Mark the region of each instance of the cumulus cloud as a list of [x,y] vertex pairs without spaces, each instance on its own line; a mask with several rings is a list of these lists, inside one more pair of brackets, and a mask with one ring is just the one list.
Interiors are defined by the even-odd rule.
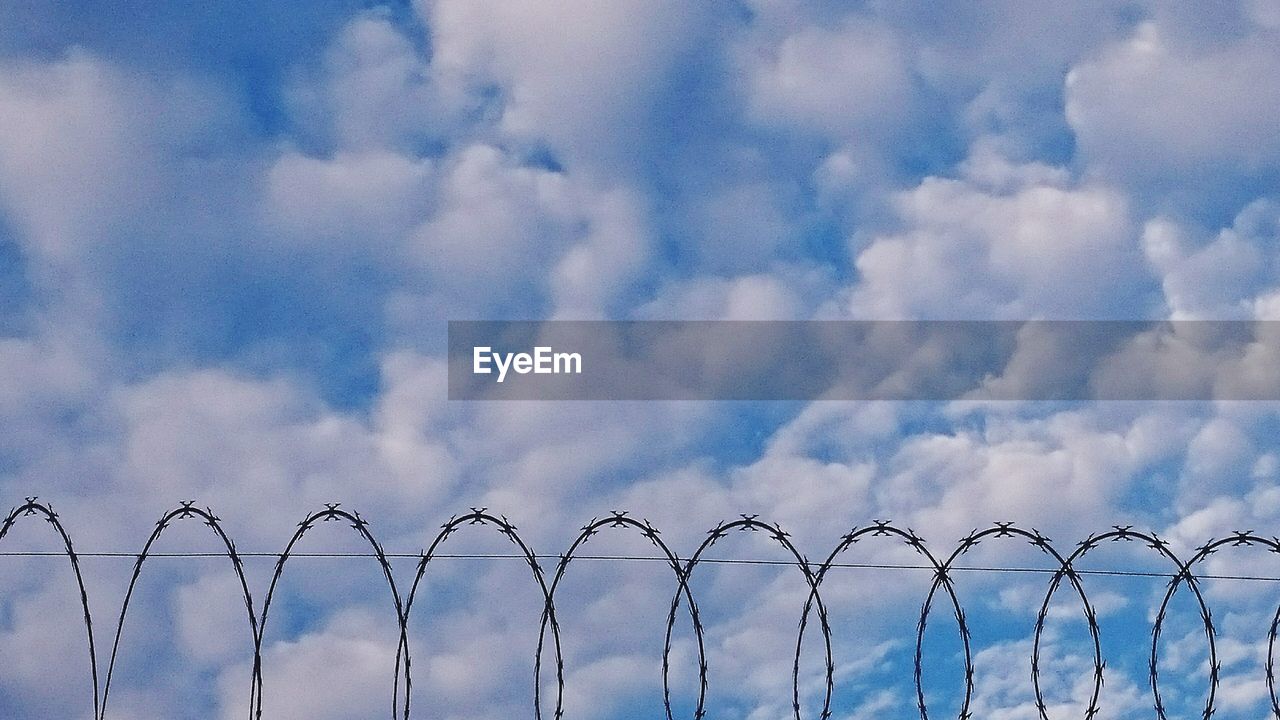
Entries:
[[814,26],[802,27],[785,37],[774,47],[756,50],[757,60],[750,81],[750,106],[761,119],[783,127],[806,129],[834,139],[855,144],[872,144],[882,139],[884,132],[899,126],[911,100],[912,90],[905,49],[898,35],[873,21],[851,17],[839,28],[830,29]]
[[1271,128],[1280,120],[1276,115],[1280,102],[1274,84],[1259,81],[1280,71],[1274,31],[1264,26],[1244,31],[1241,37],[1194,41],[1154,21],[1140,24],[1130,36],[1075,65],[1066,78],[1066,116],[1078,140],[1083,157],[1097,173],[1129,182],[1161,207],[1172,209],[1178,206],[1151,196],[1161,193],[1171,195],[1175,202],[1196,205],[1211,200],[1238,193],[1244,179],[1273,176],[1280,158],[1280,144]]
[[393,22],[384,8],[359,15],[345,25],[331,43],[321,63],[290,88],[287,98],[306,140],[321,140],[327,146],[351,150],[394,149],[411,152],[416,144],[440,135],[455,114],[465,110],[468,99],[433,81],[428,62],[411,38]]
[[434,0],[417,5],[432,36],[434,68],[453,82],[496,86],[502,93],[501,126],[507,133],[527,141],[548,143],[564,156],[592,165],[629,156],[631,148],[625,138],[646,131],[646,118],[659,90],[702,36],[710,13],[708,8],[673,2],[628,2],[605,7],[579,0],[550,3],[530,2],[462,2]]
[[[881,318],[1044,318],[1075,319],[1134,316],[1143,288],[1145,268],[1134,246],[1135,231],[1125,195],[1105,186],[1063,184],[1059,175],[1039,166],[1016,173],[1012,168],[994,169],[986,163],[971,165],[977,179],[926,178],[918,187],[898,193],[893,202],[902,230],[874,237],[865,247],[855,249],[859,283],[852,288],[850,310],[855,316]],[[983,176],[1014,183],[1011,189],[995,189],[982,185]]]
[[1169,218],[1156,218],[1146,223],[1142,235],[1143,248],[1148,260],[1161,277],[1166,303],[1173,318],[1205,319],[1251,317],[1270,319],[1268,300],[1276,281],[1276,262],[1270,250],[1276,236],[1279,216],[1275,202],[1265,198],[1248,203],[1237,215],[1231,225],[1205,241]]
[[[442,184],[441,207],[416,231],[410,256],[437,285],[443,286],[447,297],[474,297],[487,303],[511,303],[513,295],[536,296],[541,289],[539,280],[554,260],[556,248],[565,244],[567,214],[571,211],[566,180],[559,173],[516,165],[499,150],[490,146],[476,146],[459,153]],[[483,289],[502,294],[483,299]]]
[[234,128],[235,116],[215,88],[184,77],[137,77],[85,51],[72,51],[64,58],[50,62],[8,60],[0,73],[0,138],[0,169],[6,190],[0,197],[8,218],[28,255],[35,281],[44,284],[83,282],[113,250],[105,239],[163,221],[167,207],[186,179],[174,157],[187,145],[213,141]]
[[429,161],[411,159],[399,154],[376,151],[364,153],[341,152],[328,159],[310,157],[291,150],[277,158],[267,175],[266,205],[267,221],[302,244],[323,247],[322,241],[327,240],[345,250],[338,256],[371,255],[388,254],[387,246],[399,241],[427,211],[435,166]]
[[756,274],[730,278],[714,277],[700,277],[677,283],[666,289],[659,298],[638,310],[636,314],[645,319],[715,320],[790,320],[803,319],[809,312],[808,307],[814,296],[825,297],[822,279],[809,274],[786,273],[780,271],[772,274]]

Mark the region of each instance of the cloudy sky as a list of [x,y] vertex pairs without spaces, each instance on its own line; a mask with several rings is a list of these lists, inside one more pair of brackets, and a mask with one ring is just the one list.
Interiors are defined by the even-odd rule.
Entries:
[[[451,403],[445,400],[445,321],[456,319],[1280,319],[1280,1],[1182,5],[1151,2],[831,2],[824,0],[427,0],[401,4],[270,2],[244,7],[196,2],[51,3],[0,1],[0,503],[51,502],[81,551],[138,551],[162,514],[186,499],[214,509],[241,551],[279,552],[304,516],[332,501],[361,513],[387,551],[414,553],[430,544],[443,521],[474,506],[506,514],[537,553],[561,553],[584,523],[618,508],[653,521],[675,552],[690,554],[715,524],[749,512],[786,527],[800,553],[822,560],[851,528],[884,518],[915,529],[943,557],[971,530],[1005,520],[1044,531],[1065,553],[1090,533],[1120,523],[1158,532],[1180,554],[1237,528],[1280,535],[1280,419],[1271,403]],[[391,713],[398,629],[382,573],[371,559],[295,559],[283,577],[264,637],[264,718],[373,719]],[[107,718],[244,718],[248,710],[253,638],[226,558],[148,560],[124,627]],[[530,718],[541,596],[518,560],[432,562],[410,620],[414,718]],[[559,589],[567,718],[663,718],[661,656],[673,575],[659,563],[574,562]],[[794,566],[703,566],[691,582],[706,630],[709,718],[793,718],[791,662],[807,586]],[[63,558],[0,557],[0,716],[93,719],[94,705],[74,577]],[[822,586],[833,629],[834,718],[918,718],[911,659],[929,572],[834,569]],[[970,572],[956,581],[973,633],[975,717],[1037,718],[1029,658],[1046,576]],[[1146,664],[1162,579],[1088,577],[1108,665],[1099,718],[1155,717]],[[1267,718],[1266,637],[1279,594],[1275,583],[1208,581],[1222,678],[1215,697],[1218,717]],[[1092,685],[1092,644],[1069,587],[1054,597],[1042,649],[1042,686],[1051,717],[1083,717]],[[1160,640],[1162,698],[1170,717],[1199,717],[1209,689],[1208,647],[1193,597],[1178,593]],[[945,602],[930,615],[923,677],[931,717],[955,717],[964,693],[962,648]],[[127,558],[83,559],[103,669],[132,564]],[[697,649],[687,615],[673,637],[671,692],[676,717],[691,717],[697,697]],[[822,712],[824,654],[811,625],[798,678],[802,718]],[[1139,543],[1108,543],[1081,564],[1167,572],[1171,566]],[[1026,542],[991,539],[966,563],[1053,567]],[[788,559],[766,533],[734,533],[711,550],[719,557]],[[1231,548],[1203,566],[1218,573],[1277,573],[1273,554]],[[218,550],[218,539],[197,521],[177,521],[156,550]],[[319,524],[299,550],[365,551],[346,523]],[[0,550],[60,548],[47,523],[21,518]],[[841,557],[851,562],[914,562],[903,544],[869,538]],[[511,552],[493,528],[465,526],[446,551]],[[590,552],[651,555],[641,535],[617,528],[590,540]],[[270,558],[244,560],[259,607],[273,568]],[[413,582],[413,559],[394,564],[401,590]]]

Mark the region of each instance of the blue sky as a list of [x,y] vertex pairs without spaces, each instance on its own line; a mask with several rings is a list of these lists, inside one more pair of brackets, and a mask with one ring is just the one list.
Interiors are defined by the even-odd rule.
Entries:
[[[1038,527],[1065,546],[1118,522],[1158,531],[1182,551],[1238,528],[1274,533],[1280,517],[1275,406],[1262,403],[791,403],[450,403],[445,400],[444,332],[447,319],[1280,319],[1280,3],[1254,0],[1198,6],[1092,0],[1066,7],[998,0],[944,8],[924,2],[423,0],[405,4],[269,2],[250,8],[137,1],[104,10],[87,3],[0,4],[0,494],[14,505],[35,494],[57,506],[82,549],[135,550],[160,514],[189,498],[215,508],[242,549],[277,551],[303,515],[337,500],[369,517],[387,548],[416,552],[451,514],[482,505],[511,516],[539,552],[559,552],[583,522],[621,507],[650,518],[685,553],[716,523],[749,512],[785,525],[810,557],[823,557],[849,527],[888,517],[912,526],[942,553],[969,531],[1002,519]],[[149,568],[109,718],[242,717],[248,700],[246,633],[226,566],[170,563]],[[373,718],[388,705],[395,635],[374,567],[306,565],[290,571],[281,618],[267,639],[271,718]],[[441,564],[415,644],[415,704],[453,718],[500,718],[526,712],[536,622],[527,578],[506,564]],[[568,717],[651,717],[659,711],[662,616],[672,588],[662,569],[581,565],[568,589]],[[709,618],[712,717],[789,718],[789,654],[803,591],[795,571],[708,569],[697,587]],[[23,659],[0,672],[0,715],[90,718],[68,574],[41,559],[0,562],[0,654]],[[914,717],[907,639],[924,589],[916,577],[849,574],[829,586],[837,626],[837,718]],[[1025,672],[1038,578],[967,578],[978,649],[975,707],[988,718],[1036,717]],[[1277,600],[1270,586],[1212,585],[1224,661],[1219,717],[1265,717],[1265,630]],[[1110,667],[1102,718],[1150,713],[1143,656],[1160,585],[1097,579]],[[1167,638],[1169,709],[1197,717],[1204,657],[1190,601],[1180,596]],[[1082,655],[1081,625],[1064,610],[1050,649],[1062,670],[1053,717],[1072,716]],[[98,559],[86,567],[101,617],[111,617],[124,589],[123,564]],[[1212,570],[1275,573],[1262,556],[1213,557]],[[3,542],[48,548],[54,539],[33,522]],[[955,641],[938,635],[939,678],[954,677]],[[1099,565],[1154,566],[1153,559],[1115,548]],[[1036,560],[1012,545],[973,560],[1015,564]],[[458,549],[503,550],[504,541],[479,534],[458,539]],[[723,552],[752,558],[778,549],[744,540]],[[806,717],[820,704],[813,666],[805,670]],[[352,537],[325,531],[314,548],[354,548]],[[897,560],[899,548],[866,547],[864,559]],[[165,542],[208,549],[194,529]],[[1190,362],[1176,345],[1161,360],[1174,368]],[[641,538],[600,546],[648,553]],[[260,596],[270,566],[250,567]],[[957,699],[939,680],[939,708]]]

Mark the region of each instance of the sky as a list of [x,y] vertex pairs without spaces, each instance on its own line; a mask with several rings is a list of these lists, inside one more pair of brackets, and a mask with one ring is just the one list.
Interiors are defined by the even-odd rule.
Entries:
[[[804,0],[426,0],[397,4],[270,1],[243,7],[194,2],[47,3],[7,0],[0,16],[0,503],[50,502],[81,551],[137,553],[162,515],[187,500],[213,509],[241,551],[280,552],[306,515],[334,502],[359,513],[388,552],[418,553],[450,517],[482,506],[509,518],[539,554],[566,550],[585,522],[621,509],[651,521],[683,558],[719,523],[748,513],[785,528],[803,556],[824,559],[850,529],[882,518],[913,529],[944,557],[972,530],[1005,520],[1046,533],[1061,551],[1118,523],[1158,533],[1180,555],[1237,529],[1280,535],[1278,408],[1269,402],[496,402],[448,402],[445,357],[447,320],[514,319],[1280,319],[1280,2],[979,2],[960,4]],[[381,570],[371,559],[295,558],[283,576],[263,639],[263,718],[372,719],[392,712],[398,627]],[[106,718],[245,718],[254,639],[227,558],[148,560],[124,625]],[[414,718],[530,718],[541,597],[520,561],[440,559],[430,565],[410,622]],[[578,561],[559,587],[567,718],[663,718],[661,654],[674,577],[661,563]],[[690,582],[705,625],[708,718],[793,718],[791,661],[808,586],[795,566],[702,566]],[[64,558],[0,557],[0,716],[93,719],[95,711],[75,580]],[[911,656],[929,572],[841,569],[822,581],[833,632],[833,718],[917,718]],[[968,572],[955,581],[973,636],[974,718],[1038,718],[1030,672],[1034,625],[1046,576]],[[1202,585],[1217,627],[1217,718],[1268,718],[1267,631],[1279,599],[1272,583],[1213,580]],[[1164,580],[1089,576],[1107,666],[1098,718],[1155,717],[1146,664]],[[1042,644],[1042,680],[1051,718],[1085,716],[1093,654],[1079,603],[1066,588],[1055,595]],[[1208,647],[1194,598],[1176,593],[1160,641],[1160,689],[1169,717],[1200,717],[1209,685]],[[940,599],[926,630],[924,682],[931,717],[956,716],[964,690],[960,640]],[[83,558],[103,668],[133,564],[130,558]],[[697,648],[688,616],[680,616],[672,649],[672,711],[690,718],[697,695]],[[812,626],[805,637],[798,684],[803,718],[822,712],[825,656]],[[975,565],[1054,567],[1026,542],[992,538],[965,559]],[[1088,554],[1093,567],[1169,571],[1142,543],[1117,542]],[[1217,574],[1276,574],[1273,553],[1229,547],[1200,566]],[[719,558],[789,558],[769,534],[741,532],[715,545]],[[0,550],[58,550],[61,541],[40,518],[19,518]],[[219,542],[199,521],[176,521],[155,549],[217,551]],[[345,552],[368,549],[346,523],[319,523],[300,549]],[[445,547],[451,553],[512,551],[494,528],[465,526]],[[590,552],[650,555],[655,548],[640,534],[613,528],[590,540]],[[906,545],[869,537],[841,557],[851,562],[913,562]],[[272,577],[271,559],[244,559],[258,606]],[[413,558],[393,563],[398,587],[412,584]]]

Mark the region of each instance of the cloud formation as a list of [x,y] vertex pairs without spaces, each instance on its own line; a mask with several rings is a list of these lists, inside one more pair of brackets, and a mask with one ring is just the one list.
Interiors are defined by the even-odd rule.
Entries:
[[[423,1],[404,8],[275,2],[234,14],[202,6],[143,3],[107,17],[87,6],[0,8],[0,490],[14,502],[33,494],[54,502],[87,549],[134,551],[162,510],[191,498],[219,510],[245,548],[274,552],[304,512],[337,499],[375,519],[388,547],[413,553],[453,511],[483,504],[511,515],[539,547],[558,550],[582,521],[623,506],[653,519],[685,550],[718,521],[748,511],[797,529],[797,543],[817,557],[854,524],[893,515],[942,545],[996,519],[1033,523],[1064,541],[1117,521],[1162,530],[1180,550],[1241,526],[1272,527],[1280,517],[1272,405],[1247,403],[1030,405],[823,403],[777,406],[646,403],[462,405],[445,401],[443,320],[467,318],[1007,318],[1276,319],[1280,287],[1275,252],[1280,11],[1266,0],[1203,8],[1095,1],[1066,11],[993,0],[946,13],[923,5],[759,0],[731,4]],[[395,643],[374,568],[298,567],[271,641],[273,717],[350,718],[386,708]],[[244,651],[225,606],[227,568],[200,564],[151,567],[113,717],[236,717],[248,702]],[[423,705],[478,719],[526,712],[531,669],[499,651],[537,642],[510,614],[528,579],[491,564],[453,573],[418,649]],[[627,717],[658,708],[661,614],[631,622],[672,588],[663,572],[586,566],[571,601],[571,717]],[[714,707],[733,717],[788,715],[790,631],[804,594],[797,576],[707,571]],[[78,688],[69,578],[5,559],[0,606],[0,714],[89,717],[82,693],[50,691],[51,676]],[[832,603],[867,620],[836,640],[840,717],[914,715],[901,638],[923,587],[851,580],[832,584]],[[1255,595],[1225,593],[1223,716],[1265,712],[1257,645],[1247,631],[1274,611]],[[976,706],[987,717],[1035,717],[1021,674],[1000,671],[1026,659],[1027,634],[1002,633],[998,612],[987,612]],[[1170,696],[1194,712],[1202,657],[1194,627],[1171,637]],[[1117,718],[1145,706],[1141,659],[1131,652],[1108,681],[1106,712]],[[1119,588],[1122,644],[1141,649],[1152,591]],[[1151,366],[1204,375],[1178,344],[1139,348],[1117,377]],[[86,561],[106,616],[123,591],[120,564]],[[1250,355],[1223,381],[1245,387],[1277,359]],[[1087,670],[1075,640],[1058,638],[1052,657],[1071,674]],[[814,712],[821,672],[806,664],[802,702]],[[1053,712],[1075,707],[1079,686],[1063,680]],[[897,673],[898,684],[856,659],[867,652]],[[33,530],[13,543],[53,542]],[[972,593],[1000,597],[994,579]],[[687,633],[676,655],[692,663]],[[745,543],[733,553],[777,552]],[[676,687],[683,708],[696,688]]]

